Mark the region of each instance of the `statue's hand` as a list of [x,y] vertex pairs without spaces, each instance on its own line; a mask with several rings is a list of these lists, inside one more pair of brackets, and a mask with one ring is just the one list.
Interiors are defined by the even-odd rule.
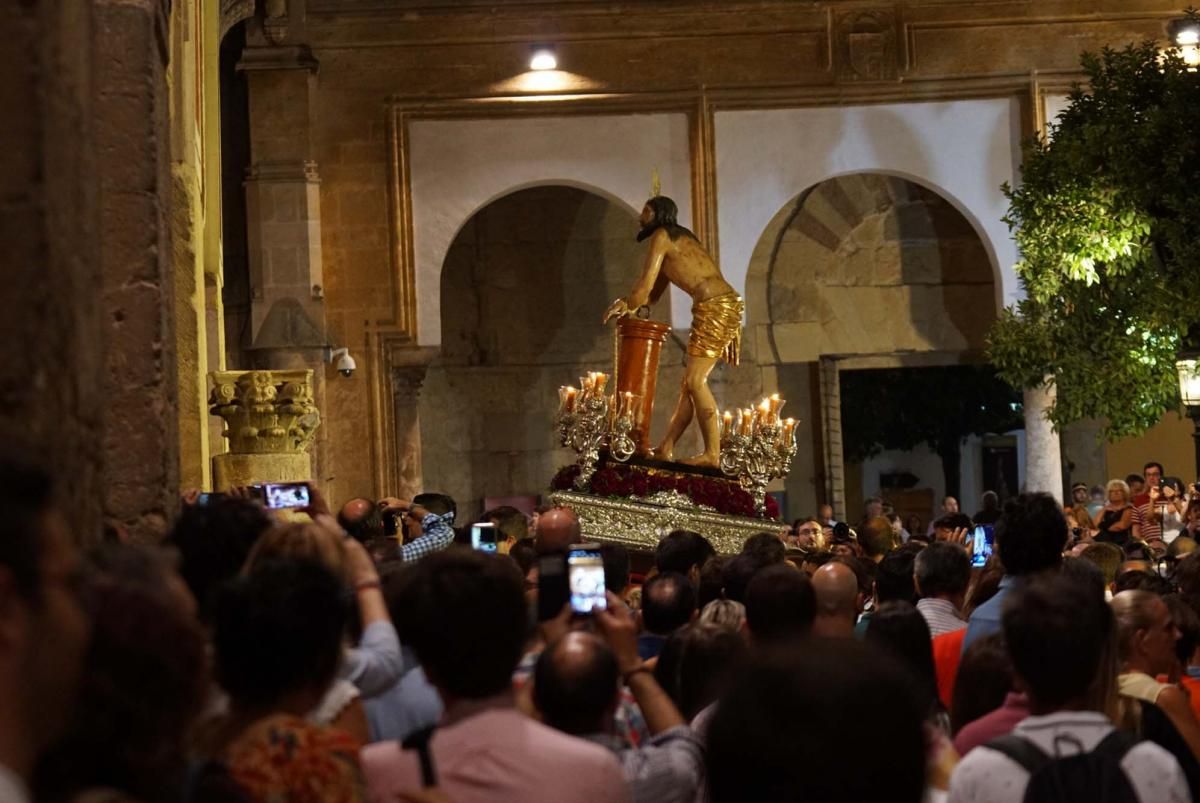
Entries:
[[629,316],[631,312],[624,298],[617,298],[610,306],[606,312],[603,319],[602,324],[606,324],[613,318],[621,318]]

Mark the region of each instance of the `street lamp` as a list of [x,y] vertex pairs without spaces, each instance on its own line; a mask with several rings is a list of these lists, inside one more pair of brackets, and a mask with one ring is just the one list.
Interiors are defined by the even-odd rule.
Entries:
[[1176,364],[1181,398],[1189,416],[1193,420],[1195,427],[1193,435],[1195,447],[1196,476],[1200,478],[1200,349],[1181,351],[1177,357]]
[[1172,20],[1168,23],[1167,32],[1172,45],[1179,49],[1180,56],[1190,71],[1195,71],[1200,64],[1200,19],[1190,13],[1189,16]]

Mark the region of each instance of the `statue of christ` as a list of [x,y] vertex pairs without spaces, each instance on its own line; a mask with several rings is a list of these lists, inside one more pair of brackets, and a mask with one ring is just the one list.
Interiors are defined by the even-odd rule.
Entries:
[[665,436],[653,453],[656,458],[673,462],[675,444],[695,416],[701,431],[704,447],[703,453],[680,461],[688,465],[718,467],[720,455],[720,442],[717,404],[708,386],[708,376],[719,359],[736,366],[739,359],[741,327],[744,304],[695,235],[677,222],[677,205],[669,198],[657,194],[647,201],[639,219],[641,229],[637,237],[639,242],[649,239],[649,248],[640,277],[627,297],[615,300],[605,313],[603,323],[632,314],[642,307],[658,300],[669,284],[675,285],[692,297],[692,325],[687,351],[688,357],[680,394]]

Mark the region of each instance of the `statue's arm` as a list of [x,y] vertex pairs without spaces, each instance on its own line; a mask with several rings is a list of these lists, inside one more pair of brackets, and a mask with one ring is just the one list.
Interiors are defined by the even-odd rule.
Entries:
[[655,304],[662,296],[670,284],[670,282],[666,275],[660,272],[650,293],[649,300],[649,304]]
[[[649,249],[646,256],[641,275],[626,300],[630,309],[635,310],[660,297],[668,282],[662,272],[662,265],[672,242],[666,232],[660,229],[651,237]],[[662,278],[662,288],[658,287]]]

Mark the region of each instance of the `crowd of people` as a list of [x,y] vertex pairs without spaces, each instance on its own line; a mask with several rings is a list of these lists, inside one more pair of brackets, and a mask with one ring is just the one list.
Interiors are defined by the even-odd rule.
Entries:
[[[1196,493],[1166,480],[1158,463],[1148,464],[1140,483],[1113,480],[1098,511],[1086,485],[1064,507],[1047,494],[989,495],[975,518],[962,515],[951,498],[928,528],[872,499],[856,528],[834,521],[832,509],[747,539],[738,555],[720,555],[702,534],[679,529],[661,538],[648,571],[634,575],[630,553],[613,543],[599,545],[607,602],[585,615],[548,603],[546,567],[582,541],[580,522],[569,508],[491,509],[480,518],[495,530],[482,550],[448,495],[350,500],[334,513],[314,487],[307,508],[280,516],[245,494],[186,496],[168,537],[158,545],[127,545],[116,532],[84,552],[69,532],[50,475],[20,460],[0,462],[0,801],[191,801],[355,801],[441,803],[560,801],[805,801],[869,803],[1137,800],[1146,803],[1200,800],[1200,553],[1194,552]],[[971,562],[977,525],[991,527],[995,550],[982,567]]]

